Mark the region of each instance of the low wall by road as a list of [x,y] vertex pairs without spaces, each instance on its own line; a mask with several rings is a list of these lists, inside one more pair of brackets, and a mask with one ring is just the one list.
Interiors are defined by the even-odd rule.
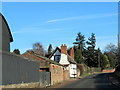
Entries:
[[50,68],[51,76],[51,85],[53,85],[59,83],[63,81],[63,67],[58,65],[52,64],[50,64]]
[[102,72],[106,72],[110,73],[111,72],[115,72],[115,69],[104,69],[106,70],[102,70]]
[[69,78],[69,71],[64,71],[63,73],[63,67],[60,65],[50,64],[50,72],[42,72],[38,71],[40,70],[40,62],[38,61],[33,60],[29,59],[23,57],[12,53],[6,52],[0,52],[0,55],[2,59],[0,59],[0,61],[3,63],[1,64],[0,65],[2,68],[2,83],[0,85],[5,85],[22,84],[26,84],[27,86],[27,83],[37,83],[37,86],[39,82],[40,86],[48,86],[53,85],[59,83],[60,83],[65,80],[68,80]]
[[0,59],[0,62],[1,60],[2,64],[0,64],[2,68],[2,81],[0,85],[9,85],[13,84],[28,83],[33,83],[37,82],[41,85],[39,86],[49,86],[50,84],[50,72],[39,72],[40,62],[38,61],[30,60],[26,58],[24,58],[18,55],[7,52],[0,52],[0,57],[3,59]]
[[64,80],[69,80],[70,79],[69,74],[70,76],[69,70],[63,70],[63,80],[66,81]]
[[50,82],[51,78],[50,80],[51,76],[51,73],[49,72],[39,72],[40,78],[39,77],[40,86],[50,86],[51,84],[51,80]]
[[20,56],[5,52],[0,52],[0,57],[2,54],[2,85],[13,84],[24,83],[35,82],[39,82],[39,70],[38,72],[39,68],[39,62],[35,61],[33,61],[20,57]]

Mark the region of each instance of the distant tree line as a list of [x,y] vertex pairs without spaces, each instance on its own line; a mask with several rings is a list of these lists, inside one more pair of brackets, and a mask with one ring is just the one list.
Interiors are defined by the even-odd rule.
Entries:
[[[92,33],[90,37],[86,40],[85,41],[85,36],[80,32],[78,33],[77,34],[75,41],[73,42],[74,46],[74,55],[75,53],[74,57],[75,61],[79,64],[85,64],[90,67],[99,67],[103,69],[108,68],[114,68],[118,65],[119,57],[118,51],[119,51],[117,46],[111,43],[109,44],[105,47],[105,51],[103,52],[99,49],[101,48],[97,48],[96,50],[96,37],[94,33]],[[45,50],[43,46],[40,42],[36,42],[35,44],[34,42],[32,49],[28,51],[31,51],[38,54],[42,56],[44,56],[48,57],[53,51],[52,43],[51,45],[50,43],[47,50]],[[15,49],[13,52],[16,54],[20,55],[20,53],[19,49]]]
[[96,48],[96,38],[94,33],[92,33],[90,37],[89,37],[87,41],[85,40],[85,36],[81,34],[83,33],[79,32],[77,35],[77,37],[76,38],[74,43],[73,41],[74,46],[75,56],[75,61],[80,64],[83,64],[81,63],[85,64],[90,67],[101,67],[103,69],[108,68],[112,67],[110,68],[115,68],[117,64],[118,60],[118,47],[115,45],[111,43],[106,46],[105,49],[107,49],[103,52],[101,52],[100,48],[96,49],[95,46]]
[[35,42],[33,45],[31,50],[27,50],[30,51],[31,51],[42,56],[49,56],[52,52],[53,50],[52,45],[51,43],[48,47],[48,50],[46,51],[43,46],[40,42]]

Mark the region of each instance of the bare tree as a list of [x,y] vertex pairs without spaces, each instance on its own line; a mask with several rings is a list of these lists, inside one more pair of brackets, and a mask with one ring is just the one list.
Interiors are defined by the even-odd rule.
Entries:
[[110,61],[111,68],[112,66],[113,68],[117,66],[119,60],[118,55],[119,55],[118,52],[118,48],[115,44],[111,43],[109,44],[105,47],[105,52],[108,57],[108,58]]
[[33,52],[42,56],[45,56],[45,51],[42,44],[38,42],[37,42],[33,44]]
[[106,52],[110,52],[114,54],[118,54],[118,48],[115,44],[112,43],[108,44],[105,48]]

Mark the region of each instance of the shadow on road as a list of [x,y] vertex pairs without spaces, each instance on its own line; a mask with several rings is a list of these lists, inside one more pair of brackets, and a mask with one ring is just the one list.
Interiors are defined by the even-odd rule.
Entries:
[[101,73],[103,74],[98,74],[94,77],[92,78],[95,79],[94,82],[95,88],[108,88],[109,90],[113,90],[114,89],[115,90],[120,88],[115,85],[113,85],[109,79],[109,76],[113,74],[114,73]]
[[54,90],[57,90],[61,88],[64,89],[62,88],[72,89],[70,88],[74,89],[75,87],[75,90],[78,89],[86,89],[91,90],[89,89],[94,90],[107,90],[105,89],[110,90],[120,90],[120,88],[119,88],[111,83],[109,79],[109,76],[113,74],[111,73],[100,73],[102,74],[97,74],[93,75],[80,79],[68,84],[60,86],[61,87],[56,87],[56,89]]

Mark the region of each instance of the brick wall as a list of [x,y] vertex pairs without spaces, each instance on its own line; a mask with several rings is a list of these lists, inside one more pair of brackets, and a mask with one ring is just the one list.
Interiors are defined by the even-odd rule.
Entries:
[[[49,65],[49,70],[51,73],[51,85],[52,85],[62,82],[64,80],[68,80],[69,78],[69,74],[70,76],[69,70],[64,70],[63,72],[63,67],[59,65],[54,64],[50,64],[50,62],[48,62],[45,60],[43,59],[45,58],[41,58],[34,55],[28,52],[25,53],[21,55],[23,56],[31,59],[32,59],[40,61],[40,69],[42,67],[46,67],[47,66],[48,67]],[[40,72],[45,70],[39,70]]]
[[62,66],[57,65],[53,64],[50,64],[50,68],[51,76],[51,85],[53,85],[59,83],[63,81],[63,70]]
[[64,44],[62,44],[61,47],[61,52],[62,54],[66,54],[67,56],[67,46]]
[[63,70],[63,80],[67,80],[70,79],[69,76],[70,75],[69,70]]
[[115,72],[115,69],[109,69],[111,70],[104,69],[106,70],[102,70],[102,72]]
[[70,48],[70,55],[74,61],[74,49],[72,48]]
[[77,77],[80,77],[81,73],[80,75],[80,69],[77,69]]

